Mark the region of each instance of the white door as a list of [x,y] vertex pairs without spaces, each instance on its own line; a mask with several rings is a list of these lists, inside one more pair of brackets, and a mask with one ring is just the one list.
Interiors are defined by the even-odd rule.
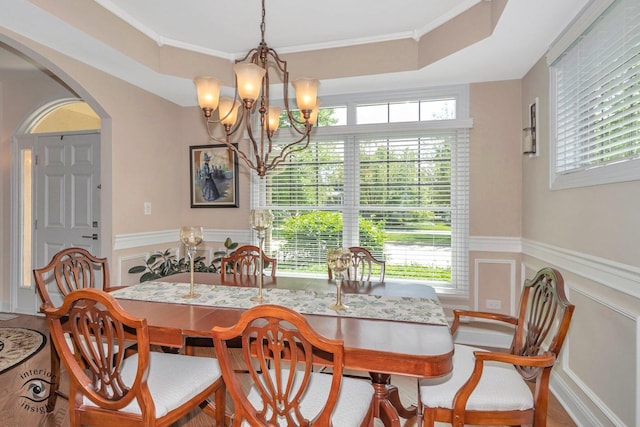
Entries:
[[[100,222],[100,163],[99,132],[83,133],[76,132],[64,134],[50,134],[37,136],[35,151],[34,225],[33,268],[44,267],[59,250],[70,247],[82,247],[99,256]],[[55,305],[63,301],[54,283],[50,279],[48,289]],[[36,294],[36,312],[41,302]]]

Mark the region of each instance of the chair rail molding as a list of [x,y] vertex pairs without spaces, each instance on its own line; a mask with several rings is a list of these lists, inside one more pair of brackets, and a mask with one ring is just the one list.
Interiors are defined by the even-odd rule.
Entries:
[[518,253],[522,252],[522,241],[520,237],[510,237],[488,236],[469,236],[469,251],[498,252],[507,252]]
[[[148,232],[133,233],[116,235],[113,250],[120,250],[136,248],[161,244],[176,244],[179,240],[179,228],[174,229]],[[204,242],[224,242],[228,236],[235,242],[249,242],[250,238],[250,230],[230,230],[210,229],[205,231],[204,236]]]
[[627,294],[636,298],[640,298],[640,268],[587,254],[562,248],[547,244],[526,239],[522,239],[522,255],[533,257],[562,269],[597,282],[605,286]]

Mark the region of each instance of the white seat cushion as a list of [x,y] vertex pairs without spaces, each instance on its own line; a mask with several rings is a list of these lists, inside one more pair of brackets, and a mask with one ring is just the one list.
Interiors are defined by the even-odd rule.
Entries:
[[[533,408],[534,403],[531,391],[521,376],[512,365],[498,362],[486,362],[484,367],[481,379],[468,400],[466,408],[470,410],[525,410]],[[432,408],[438,407],[452,409],[453,400],[460,387],[467,381],[473,370],[475,360],[473,352],[483,350],[478,348],[456,344],[453,359],[453,369],[452,373],[442,378],[432,379],[419,379],[422,404]]]
[[[347,427],[360,426],[365,417],[370,406],[375,391],[369,381],[343,377],[338,400],[331,418],[333,427]],[[312,419],[320,412],[326,401],[330,389],[332,378],[331,374],[312,373],[308,387],[300,402],[300,412],[308,419]],[[263,408],[262,399],[253,385],[248,395],[248,399],[254,407],[259,409]],[[297,376],[294,382],[294,392],[299,386],[301,376]],[[279,425],[287,427],[285,420],[279,420]],[[274,371],[270,369],[270,374],[275,381]],[[248,422],[244,421],[242,426],[249,426]],[[283,378],[288,377],[284,373]]]
[[[217,360],[209,357],[200,357],[151,351],[150,355],[149,372],[147,383],[156,408],[156,418],[159,418],[188,401],[220,378],[221,372]],[[132,384],[135,378],[139,356],[135,354],[125,359],[121,375],[125,384]],[[130,404],[125,407],[122,411],[140,414],[141,410],[135,398]],[[84,405],[96,406],[85,396]]]

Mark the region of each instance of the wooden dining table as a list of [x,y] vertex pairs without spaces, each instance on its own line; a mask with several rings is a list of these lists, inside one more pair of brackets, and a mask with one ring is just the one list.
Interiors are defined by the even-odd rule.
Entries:
[[[400,401],[397,388],[390,383],[391,375],[435,378],[448,374],[452,369],[453,341],[447,325],[412,321],[402,321],[370,317],[354,317],[337,313],[333,315],[303,313],[310,324],[320,335],[344,341],[345,369],[349,369],[369,372],[375,391],[375,417],[381,419],[385,426],[400,426],[400,417],[409,418],[415,414],[415,405],[405,408]],[[147,319],[151,342],[156,345],[181,348],[186,337],[211,337],[212,326],[230,326],[236,323],[245,309],[197,304],[181,298],[170,302],[152,301],[119,296],[119,290],[114,295],[125,310],[133,315]],[[343,298],[348,305],[350,294],[374,295],[384,297],[398,297],[410,303],[411,299],[432,298],[435,294],[430,286],[414,283],[377,283],[344,281],[342,285]],[[267,296],[270,289],[282,289],[336,294],[336,283],[325,278],[289,277],[283,276],[278,278],[264,277],[263,286]],[[257,286],[254,278],[238,280],[228,275],[223,283],[220,274],[206,273],[194,273],[194,281],[198,286],[209,285],[238,286],[244,288]],[[190,282],[189,272],[161,278],[157,280],[182,285]]]

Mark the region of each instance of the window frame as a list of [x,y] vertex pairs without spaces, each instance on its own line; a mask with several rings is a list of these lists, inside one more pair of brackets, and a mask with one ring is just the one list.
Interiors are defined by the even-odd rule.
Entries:
[[[473,126],[473,121],[469,117],[469,85],[460,85],[409,91],[367,93],[322,97],[322,108],[330,108],[334,106],[347,107],[347,125],[328,126],[316,128],[314,135],[318,140],[331,138],[333,136],[345,138],[344,158],[356,156],[357,144],[348,143],[357,140],[358,136],[391,134],[395,136],[400,134],[415,135],[416,133],[443,130],[456,131],[456,140],[460,141],[461,130],[464,134],[464,143],[466,147],[466,163],[468,168],[469,129]],[[416,100],[454,98],[456,102],[456,119],[392,123],[355,125],[356,106],[365,103],[375,103],[411,101]],[[469,209],[468,202],[469,193],[468,178],[469,171],[467,168],[466,183],[466,211],[464,223],[457,231],[452,230],[452,263],[455,256],[457,262],[463,262],[463,268],[452,268],[451,286],[434,286],[441,293],[466,295],[469,291],[468,278]],[[265,207],[266,202],[265,180],[260,179],[256,174],[252,172],[251,187],[251,208]],[[359,220],[343,212],[343,228],[345,244],[352,242],[358,237],[353,222]],[[356,197],[357,189],[346,187],[350,182],[345,182],[345,196],[349,191]],[[456,167],[454,159],[450,168]],[[253,232],[252,241],[256,238]]]
[[[581,37],[588,31],[598,31],[598,20],[616,0],[596,0],[587,8],[583,12],[569,28],[554,43],[547,54],[547,63],[549,67],[550,124],[549,133],[550,148],[549,157],[549,187],[553,190],[557,190],[621,182],[636,180],[640,180],[640,157],[624,158],[614,162],[602,163],[587,167],[558,172],[558,151],[560,147],[558,140],[558,80],[555,65],[562,60],[564,54],[574,48],[581,41]],[[636,143],[640,146],[640,140]]]

